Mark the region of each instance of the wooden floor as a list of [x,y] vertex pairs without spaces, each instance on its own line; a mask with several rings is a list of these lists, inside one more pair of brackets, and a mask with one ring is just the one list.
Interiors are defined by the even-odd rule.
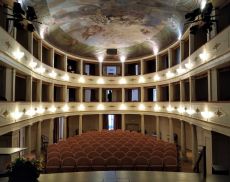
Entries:
[[[201,179],[203,178],[198,174],[193,173],[173,172],[162,172],[140,171],[100,171],[98,172],[80,172],[64,173],[46,174],[42,174],[39,178],[39,182],[76,182],[74,181],[81,182],[207,182],[229,182],[230,180],[230,176],[212,176],[214,175],[209,176],[205,179]],[[8,178],[0,178],[0,182],[8,182]]]

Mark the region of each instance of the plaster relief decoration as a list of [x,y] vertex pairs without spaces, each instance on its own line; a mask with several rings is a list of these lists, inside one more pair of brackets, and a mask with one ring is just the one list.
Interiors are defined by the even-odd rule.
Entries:
[[47,28],[39,28],[43,29],[44,37],[49,41],[64,50],[81,56],[90,57],[95,57],[99,54],[104,52],[108,48],[117,48],[119,53],[129,58],[152,54],[155,47],[160,50],[179,38],[184,30],[184,14],[200,6],[202,0],[143,0],[60,0],[33,0],[24,2],[33,5],[42,21],[47,25]]

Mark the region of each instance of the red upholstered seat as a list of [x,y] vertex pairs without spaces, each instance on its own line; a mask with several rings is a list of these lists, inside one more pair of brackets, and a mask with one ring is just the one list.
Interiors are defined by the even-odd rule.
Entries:
[[78,171],[88,171],[92,170],[92,161],[87,157],[80,157],[76,162],[76,167]]
[[105,170],[105,160],[101,157],[96,157],[92,159],[92,167],[94,170],[101,171]]
[[51,173],[60,172],[60,168],[61,162],[59,158],[55,157],[51,158],[50,157],[47,161],[46,166],[46,171],[47,173]]
[[175,157],[168,156],[163,159],[164,166],[164,170],[169,171],[178,171],[178,167],[177,160]]
[[147,170],[148,168],[148,162],[146,158],[141,156],[139,156],[134,160],[134,164],[135,170]]
[[121,166],[122,169],[125,170],[132,170],[134,166],[133,164],[133,160],[132,157],[127,157],[127,156],[123,158],[122,158],[120,162]]
[[98,156],[100,155],[96,152],[94,151],[92,152],[91,152],[88,154],[87,155],[88,158],[92,160],[94,158],[97,156]]
[[61,170],[64,172],[68,172],[75,171],[76,167],[75,169],[76,165],[75,160],[73,157],[65,157],[67,158],[63,158],[61,166]]
[[156,171],[160,171],[163,170],[163,162],[162,158],[161,158],[158,156],[154,156],[150,158],[149,162],[149,166],[150,170]]
[[121,168],[120,165],[120,160],[117,158],[115,157],[111,157],[107,159],[106,164],[106,169],[109,170],[116,170]]
[[126,154],[120,151],[116,151],[118,152],[113,153],[113,156],[119,159],[123,158],[125,155]]

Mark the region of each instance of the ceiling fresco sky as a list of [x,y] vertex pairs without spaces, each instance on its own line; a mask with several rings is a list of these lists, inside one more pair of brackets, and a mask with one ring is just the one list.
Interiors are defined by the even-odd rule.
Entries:
[[104,54],[107,48],[117,48],[120,55],[124,55],[128,58],[138,57],[146,55],[153,54],[153,50],[159,50],[166,47],[177,39],[184,32],[184,14],[200,6],[202,0],[31,0],[25,1],[26,3],[32,5],[35,9],[39,17],[43,24],[39,29],[40,33],[50,42],[60,48],[70,53],[85,57],[96,57],[99,55]]

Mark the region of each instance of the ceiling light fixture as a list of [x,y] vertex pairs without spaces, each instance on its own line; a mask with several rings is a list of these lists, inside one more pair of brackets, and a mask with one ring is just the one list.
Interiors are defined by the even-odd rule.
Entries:
[[214,115],[214,113],[210,111],[207,110],[209,109],[205,109],[205,111],[201,112],[201,116],[206,119],[209,119],[213,117]]
[[120,59],[121,62],[125,62],[126,58],[125,56],[121,56]]
[[55,106],[51,106],[49,109],[49,111],[53,113],[56,112],[57,108]]
[[53,69],[52,72],[49,73],[49,76],[52,78],[56,78],[57,74]]
[[33,69],[37,66],[37,62],[34,62],[32,59],[29,64],[29,67]]
[[36,113],[35,109],[31,108],[28,110],[27,110],[25,114],[31,117],[35,115]]
[[78,107],[79,112],[80,111],[84,111],[85,109],[85,108],[84,104],[80,104]]
[[103,104],[99,104],[97,107],[97,110],[104,110],[104,105]]
[[104,59],[104,57],[103,56],[99,56],[98,59],[99,62],[102,63]]
[[170,71],[169,70],[166,74],[167,79],[168,78],[172,78],[175,74]]
[[177,70],[176,70],[178,74],[182,74],[186,72],[186,70],[180,66]]
[[23,114],[23,112],[20,112],[17,108],[15,111],[10,114],[13,119],[17,120],[21,118]]
[[62,108],[63,112],[65,112],[69,111],[69,107],[66,103]]
[[23,52],[18,49],[17,50],[13,52],[13,57],[14,55],[15,59],[19,60],[24,56],[24,52]]
[[140,76],[139,79],[138,83],[139,82],[140,83],[144,83],[145,82],[145,78],[142,76]]
[[65,81],[69,81],[69,75],[65,74],[66,75],[63,75],[62,79]]
[[41,105],[39,108],[38,107],[36,112],[39,114],[43,114],[45,111],[45,110]]
[[168,112],[170,112],[174,111],[174,108],[170,105],[166,108]]
[[154,107],[154,111],[157,112],[159,112],[161,109],[161,107],[156,104]]
[[188,69],[192,69],[193,65],[190,61],[189,62],[185,64],[185,67]]
[[141,103],[138,108],[140,110],[145,110],[145,105],[142,103]]
[[45,68],[43,66],[42,68],[42,64],[41,66],[35,69],[36,72],[40,74],[43,74],[45,72]]
[[103,78],[99,78],[97,81],[97,84],[104,84],[105,82]]
[[203,61],[207,61],[209,57],[209,54],[205,51],[200,54],[199,55],[200,59]]
[[120,84],[126,84],[127,82],[125,78],[121,78],[119,81]]
[[123,103],[122,103],[119,108],[121,110],[126,110],[127,108],[127,106]]
[[85,83],[85,79],[82,75],[78,80],[79,83]]
[[160,76],[159,75],[155,75],[153,79],[155,80],[153,81],[160,81]]

